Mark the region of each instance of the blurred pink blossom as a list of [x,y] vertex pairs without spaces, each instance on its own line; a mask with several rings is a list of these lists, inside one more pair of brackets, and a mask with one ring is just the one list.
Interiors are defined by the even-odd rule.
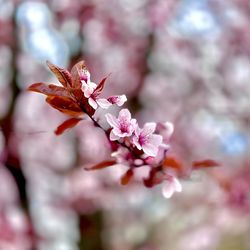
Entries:
[[180,192],[182,191],[182,187],[181,184],[177,178],[171,175],[167,175],[166,179],[168,179],[164,182],[163,186],[162,191],[163,196],[166,198],[170,198],[173,194],[175,192]]

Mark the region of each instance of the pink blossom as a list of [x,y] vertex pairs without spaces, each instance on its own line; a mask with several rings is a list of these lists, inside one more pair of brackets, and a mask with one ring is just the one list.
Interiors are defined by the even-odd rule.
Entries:
[[90,81],[90,74],[88,70],[84,69],[79,73],[80,81],[83,81],[87,83]]
[[104,109],[108,109],[111,105],[115,104],[119,106],[122,106],[127,100],[126,95],[120,95],[112,96],[106,99],[104,98],[98,98],[98,96],[93,93],[94,94],[91,94],[88,101],[91,106],[95,109],[97,109],[98,106]]
[[116,96],[112,96],[107,99],[108,102],[112,104],[117,104],[115,105],[122,106],[127,100],[126,95],[114,95]]
[[174,192],[180,192],[182,191],[182,187],[181,184],[177,178],[171,175],[168,175],[167,178],[166,182],[164,184],[162,189],[162,193],[165,198],[171,198],[171,196],[172,196]]
[[96,110],[99,107],[106,109],[110,107],[111,105],[116,104],[121,107],[127,100],[126,96],[124,95],[118,95],[112,96],[106,99],[104,98],[99,98],[100,92],[101,91],[96,91],[98,86],[98,85],[90,80],[90,74],[87,70],[83,70],[80,74],[80,79],[82,84],[82,88],[81,88],[83,92],[85,97],[88,98],[88,102],[91,107]]
[[90,81],[90,74],[87,70],[83,70],[80,74],[80,78],[82,85],[82,90],[84,94],[85,97],[88,98],[89,98],[94,91],[96,89],[97,85],[96,83]]
[[118,95],[112,96],[106,99],[107,98],[99,98],[99,96],[101,92],[99,87],[102,86],[101,89],[103,88],[106,78],[103,79],[98,85],[90,80],[90,72],[85,69],[78,75],[80,75],[80,79],[82,84],[81,88],[83,92],[85,97],[88,98],[88,102],[91,107],[96,110],[99,107],[106,109],[110,107],[111,105],[116,104],[121,107],[127,100],[126,96],[124,95]]
[[156,129],[157,133],[161,135],[163,138],[163,143],[161,145],[164,149],[168,149],[169,147],[169,142],[174,130],[174,125],[170,122],[167,122],[163,123],[157,123],[157,125]]
[[161,135],[153,134],[156,128],[156,123],[146,123],[143,128],[144,129],[140,129],[138,126],[135,130],[135,135],[133,138],[133,142],[136,147],[140,150],[142,149],[148,156],[152,156],[154,157],[157,155],[159,147],[162,142],[162,137]]
[[122,109],[119,113],[118,118],[117,118],[111,114],[106,114],[105,116],[109,125],[113,128],[111,131],[110,136],[110,140],[115,141],[113,140],[118,140],[121,138],[127,137],[131,136],[135,129],[136,125],[137,124],[136,119],[131,119],[131,115],[128,109]]
[[94,91],[97,85],[93,82],[85,83],[82,81],[82,89],[84,93],[84,96],[87,98],[89,98]]
[[96,94],[95,96],[94,91],[88,98],[88,102],[91,107],[96,110],[98,107]]

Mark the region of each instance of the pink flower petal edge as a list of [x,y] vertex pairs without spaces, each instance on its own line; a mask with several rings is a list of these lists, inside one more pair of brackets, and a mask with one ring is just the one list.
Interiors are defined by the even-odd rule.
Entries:
[[175,191],[176,192],[181,192],[182,190],[182,186],[178,179],[176,177],[172,176],[171,177],[171,178],[166,181],[167,182],[163,184],[162,193],[164,197],[168,199],[171,198]]

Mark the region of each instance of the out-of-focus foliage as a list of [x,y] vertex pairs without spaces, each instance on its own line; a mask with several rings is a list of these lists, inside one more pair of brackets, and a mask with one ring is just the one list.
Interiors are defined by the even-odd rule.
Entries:
[[[249,33],[250,7],[248,0],[199,0],[109,0],[105,1],[89,0],[66,0],[38,1],[0,0],[0,117],[1,121],[0,142],[0,249],[9,250],[54,250],[94,249],[125,250],[135,249],[142,250],[168,249],[175,250],[236,250],[249,250],[250,214],[250,161],[249,156],[250,124],[250,37]],[[135,181],[124,187],[118,183],[125,170],[122,166],[91,172],[82,168],[105,160],[110,152],[103,132],[93,127],[90,121],[84,120],[75,128],[59,137],[54,135],[54,129],[65,120],[65,116],[47,105],[42,96],[25,92],[30,84],[37,81],[55,83],[55,79],[45,66],[45,61],[49,60],[61,67],[69,67],[82,59],[86,60],[95,82],[99,82],[103,75],[111,74],[103,95],[126,94],[128,98],[127,105],[141,124],[151,121],[172,121],[176,128],[171,142],[171,150],[187,170],[191,167],[192,161],[207,158],[213,158],[224,166],[211,170],[202,170],[191,176],[191,180],[183,181],[183,192],[168,200],[162,198],[158,189],[146,189],[136,183],[146,175],[143,171],[136,174]]]

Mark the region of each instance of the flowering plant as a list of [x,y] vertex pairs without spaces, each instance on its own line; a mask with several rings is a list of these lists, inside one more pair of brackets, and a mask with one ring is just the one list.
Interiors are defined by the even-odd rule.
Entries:
[[[101,162],[87,169],[92,170],[100,169],[118,164],[126,165],[128,169],[121,178],[121,183],[126,186],[133,177],[135,169],[146,166],[150,169],[147,177],[143,179],[143,184],[147,187],[151,187],[163,183],[162,193],[166,198],[170,198],[174,192],[182,192],[182,187],[179,179],[185,176],[182,163],[175,158],[168,155],[169,145],[170,138],[174,130],[173,124],[169,122],[161,123],[149,122],[144,124],[143,128],[139,127],[137,120],[131,117],[131,112],[127,109],[121,109],[117,118],[111,113],[105,114],[106,122],[109,128],[107,129],[100,125],[94,115],[96,110],[107,109],[112,105],[122,106],[127,100],[126,95],[118,95],[107,98],[100,98],[101,93],[106,83],[107,77],[104,78],[97,84],[91,81],[89,72],[83,60],[74,65],[70,73],[65,69],[58,67],[47,61],[47,64],[51,71],[55,74],[62,86],[53,85],[40,82],[31,85],[27,90],[45,94],[47,103],[61,112],[72,117],[60,124],[55,131],[56,136],[62,134],[65,130],[76,126],[82,119],[83,114],[87,115],[93,122],[94,126],[101,128],[107,136],[112,151],[111,156],[113,159]],[[192,169],[198,169],[202,167],[210,167],[219,165],[214,160],[204,160],[202,161],[193,162]]]

